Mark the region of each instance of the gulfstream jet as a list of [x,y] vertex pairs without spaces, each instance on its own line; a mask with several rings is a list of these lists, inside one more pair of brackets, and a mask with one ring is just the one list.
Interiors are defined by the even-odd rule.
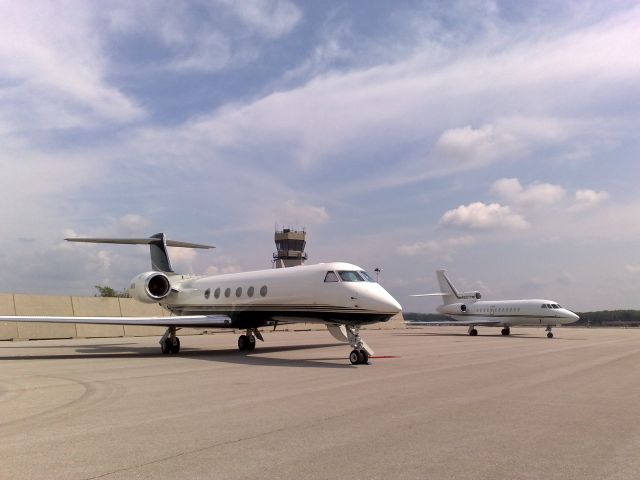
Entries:
[[444,303],[436,308],[438,312],[453,318],[456,322],[406,322],[411,325],[461,325],[468,326],[469,335],[474,336],[478,334],[476,326],[489,326],[502,327],[502,335],[510,335],[512,326],[546,326],[547,338],[553,338],[552,327],[558,325],[573,323],[579,319],[578,315],[564,308],[555,301],[540,299],[506,300],[481,300],[481,292],[459,292],[447,276],[445,270],[437,270],[436,275],[440,288],[440,292],[436,293],[412,295],[417,297],[424,296],[442,296]]
[[336,339],[349,343],[353,349],[349,356],[351,364],[366,364],[373,352],[360,336],[360,326],[387,321],[402,310],[400,304],[362,268],[346,263],[330,263],[209,276],[189,276],[176,273],[171,265],[166,246],[204,249],[215,248],[207,245],[168,240],[162,232],[147,238],[126,239],[110,238],[67,238],[72,242],[127,244],[148,244],[150,248],[152,270],[136,275],[129,284],[128,291],[131,297],[143,303],[160,305],[171,312],[173,316],[155,317],[102,317],[2,316],[0,321],[76,323],[163,326],[168,328],[160,340],[161,351],[165,354],[178,354],[181,342],[176,332],[182,327],[239,329],[246,331],[238,339],[238,348],[242,351],[253,351],[257,340],[265,341],[258,328],[303,322],[324,324]]

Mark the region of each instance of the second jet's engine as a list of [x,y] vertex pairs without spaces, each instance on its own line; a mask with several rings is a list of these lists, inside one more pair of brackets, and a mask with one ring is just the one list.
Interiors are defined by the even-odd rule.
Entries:
[[462,303],[456,303],[452,304],[444,305],[437,307],[437,311],[443,314],[453,315],[457,315],[462,313],[466,313],[467,309],[466,305]]
[[163,273],[155,271],[140,273],[131,281],[128,292],[131,297],[143,303],[156,303],[167,297],[171,291],[171,285],[168,277]]
[[458,298],[465,299],[471,299],[480,300],[482,297],[481,293],[477,291],[473,291],[475,292],[465,292],[461,294]]

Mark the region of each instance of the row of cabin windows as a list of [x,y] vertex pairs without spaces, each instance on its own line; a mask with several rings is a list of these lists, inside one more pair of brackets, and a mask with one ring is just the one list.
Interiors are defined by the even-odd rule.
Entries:
[[[268,289],[266,285],[263,285],[259,291],[260,296],[264,297],[268,294]],[[255,288],[252,286],[246,290],[247,297],[253,297],[255,293]],[[235,290],[235,295],[238,299],[242,296],[243,291],[242,287],[237,287]],[[221,294],[221,288],[216,288],[213,295],[215,299],[220,298]],[[224,291],[224,297],[228,299],[231,295],[231,288],[226,288]],[[209,299],[211,294],[211,289],[206,289],[204,293],[205,299]]]
[[363,271],[328,271],[325,276],[324,283],[344,281],[345,282],[376,282],[367,272]]
[[[520,308],[518,307],[506,307],[502,308],[495,308],[493,311],[496,313],[513,313],[520,312]],[[491,313],[491,310],[488,308],[482,308],[478,310],[478,313]]]
[[558,309],[563,308],[558,304],[543,304],[542,303],[541,308],[555,309]]

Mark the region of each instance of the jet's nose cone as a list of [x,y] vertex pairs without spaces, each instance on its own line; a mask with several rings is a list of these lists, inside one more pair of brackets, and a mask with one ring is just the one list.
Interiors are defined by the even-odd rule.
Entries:
[[398,301],[390,295],[389,296],[388,302],[390,311],[393,311],[394,313],[398,313],[402,312],[402,308]]
[[376,293],[375,298],[375,302],[377,305],[377,309],[386,313],[391,313],[396,314],[402,312],[402,308],[398,301],[382,287],[380,287],[380,290]]
[[568,321],[571,323],[575,322],[579,320],[579,316],[576,314],[570,311],[565,309],[565,317],[570,320]]

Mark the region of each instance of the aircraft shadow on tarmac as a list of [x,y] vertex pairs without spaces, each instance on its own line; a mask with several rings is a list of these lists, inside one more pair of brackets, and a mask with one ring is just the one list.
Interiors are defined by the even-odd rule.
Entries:
[[[412,336],[457,337],[471,337],[467,332],[454,333],[456,332],[434,332],[418,331],[416,332],[405,332],[393,333],[394,336]],[[544,335],[538,335],[534,334],[516,333],[512,332],[509,336],[504,336],[500,333],[482,333],[478,334],[478,337],[522,338],[543,340],[547,342],[551,340]],[[561,338],[564,340],[577,340],[574,338],[569,339],[565,338]],[[554,340],[559,338],[555,337]]]
[[337,368],[354,368],[344,356],[295,359],[276,358],[260,356],[264,354],[302,350],[318,349],[345,345],[341,343],[297,345],[259,347],[253,352],[240,352],[234,349],[212,350],[191,349],[187,347],[182,347],[178,355],[163,355],[158,352],[158,347],[141,347],[135,342],[125,343],[93,345],[61,346],[46,345],[36,346],[26,345],[25,348],[34,349],[50,349],[71,348],[75,349],[76,354],[56,354],[14,355],[6,356],[2,355],[2,349],[13,350],[20,347],[12,346],[8,348],[0,346],[0,362],[4,360],[52,360],[136,358],[191,358],[218,362],[251,365],[294,367]]

